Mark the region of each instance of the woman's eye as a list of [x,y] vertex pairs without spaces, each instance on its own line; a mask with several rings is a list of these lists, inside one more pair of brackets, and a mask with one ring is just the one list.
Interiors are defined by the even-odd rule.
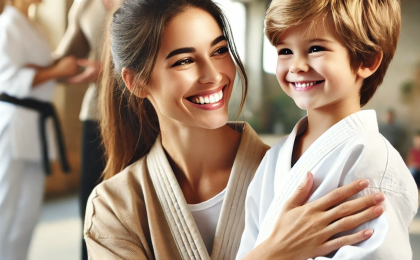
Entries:
[[289,55],[293,54],[291,50],[289,49],[281,49],[278,53],[278,55]]
[[229,51],[230,50],[226,47],[222,47],[218,49],[214,52],[214,55],[220,55],[225,53]]
[[184,60],[180,60],[173,64],[171,67],[182,66],[187,65],[193,63],[193,60],[191,59],[182,59]]
[[327,50],[326,49],[320,46],[312,46],[311,48],[310,46],[309,53],[311,53],[323,51]]

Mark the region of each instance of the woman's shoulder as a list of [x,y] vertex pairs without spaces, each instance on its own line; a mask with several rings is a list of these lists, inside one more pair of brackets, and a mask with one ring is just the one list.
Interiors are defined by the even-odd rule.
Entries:
[[[142,218],[141,212],[146,212],[144,192],[148,185],[152,184],[148,182],[145,157],[127,167],[121,172],[97,185],[89,197],[86,210],[85,223],[85,235],[103,236],[109,232],[99,232],[101,229],[106,230],[123,226],[125,230],[132,230],[132,221],[133,217]],[[118,234],[124,235],[124,232],[119,231]]]

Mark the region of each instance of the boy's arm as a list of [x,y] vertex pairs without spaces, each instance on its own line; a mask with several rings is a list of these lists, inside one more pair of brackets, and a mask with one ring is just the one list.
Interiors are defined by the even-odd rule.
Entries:
[[365,136],[358,143],[353,145],[354,149],[349,151],[348,156],[350,160],[338,162],[338,164],[343,164],[343,173],[341,176],[342,186],[364,175],[371,180],[371,186],[367,189],[356,196],[361,197],[366,194],[372,194],[379,191],[385,194],[385,201],[382,203],[385,208],[385,212],[379,218],[372,220],[349,231],[339,234],[342,236],[355,233],[363,229],[369,228],[374,230],[372,237],[365,241],[356,245],[341,247],[333,256],[325,257],[317,257],[316,260],[327,259],[397,259],[401,260],[412,259],[412,253],[410,245],[408,228],[417,211],[417,189],[415,183],[404,162],[396,150],[382,137],[378,138],[375,136]]

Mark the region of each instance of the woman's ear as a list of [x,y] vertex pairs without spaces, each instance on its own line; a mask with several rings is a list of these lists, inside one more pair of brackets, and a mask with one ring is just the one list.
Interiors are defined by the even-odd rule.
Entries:
[[141,98],[145,98],[148,96],[147,95],[146,91],[139,87],[135,87],[136,82],[135,81],[135,74],[129,69],[125,67],[122,70],[122,77],[125,84],[131,93]]
[[379,67],[382,61],[383,56],[383,52],[382,51],[378,51],[372,63],[367,66],[363,64],[360,66],[357,72],[357,75],[361,78],[365,79],[372,75]]

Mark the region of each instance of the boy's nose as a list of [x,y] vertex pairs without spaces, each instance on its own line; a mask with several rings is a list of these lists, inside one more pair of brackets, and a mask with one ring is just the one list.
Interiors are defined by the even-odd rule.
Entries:
[[292,64],[291,64],[289,68],[289,72],[297,74],[298,73],[304,72],[308,72],[309,68],[309,66],[307,63],[305,58],[301,57],[298,57],[294,59]]

